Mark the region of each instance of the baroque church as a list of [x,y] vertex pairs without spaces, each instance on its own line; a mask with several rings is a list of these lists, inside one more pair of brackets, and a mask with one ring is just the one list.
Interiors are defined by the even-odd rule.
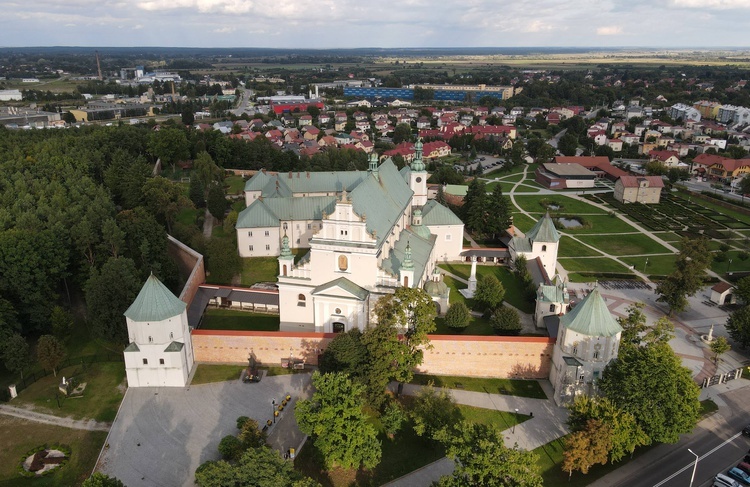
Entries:
[[[414,161],[399,171],[390,157],[378,165],[378,156],[371,153],[368,171],[272,174],[260,171],[246,183],[245,194],[247,208],[240,213],[236,226],[238,249],[241,256],[278,256],[278,282],[281,331],[340,332],[367,327],[374,303],[400,286],[425,288],[431,295],[439,314],[445,314],[448,306],[448,288],[441,282],[437,261],[459,260],[462,249],[464,224],[452,211],[435,201],[427,198],[427,173],[422,157],[422,141],[416,141]],[[303,255],[298,259],[292,249]]]

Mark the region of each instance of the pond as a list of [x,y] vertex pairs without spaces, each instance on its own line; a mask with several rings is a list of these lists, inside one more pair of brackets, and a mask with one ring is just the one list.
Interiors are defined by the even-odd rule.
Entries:
[[556,204],[549,204],[545,207],[549,210],[556,211],[560,209],[561,207],[560,205]]
[[560,218],[555,219],[565,228],[579,228],[583,226],[581,222],[578,219]]

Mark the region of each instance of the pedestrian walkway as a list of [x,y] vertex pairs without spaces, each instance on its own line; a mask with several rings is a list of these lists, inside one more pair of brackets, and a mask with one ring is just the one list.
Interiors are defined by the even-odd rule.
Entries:
[[[569,411],[565,408],[557,406],[551,398],[553,393],[551,384],[547,381],[538,381],[550,399],[537,399],[514,396],[450,389],[448,389],[455,401],[459,404],[500,411],[515,412],[533,417],[522,423],[503,431],[505,446],[512,448],[516,446],[524,450],[532,450],[563,436],[569,432],[566,423]],[[453,470],[453,463],[450,459],[444,458],[386,484],[389,487],[428,487],[445,475],[449,475]],[[415,396],[424,386],[404,384],[403,394]]]
[[40,413],[26,409],[7,405],[0,405],[0,414],[11,416],[24,419],[35,422],[75,429],[93,431],[109,431],[111,424],[103,422],[98,422],[92,419],[80,420],[65,417],[61,417]]

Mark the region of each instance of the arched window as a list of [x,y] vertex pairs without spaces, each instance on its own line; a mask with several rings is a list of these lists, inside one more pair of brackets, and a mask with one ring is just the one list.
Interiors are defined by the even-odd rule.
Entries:
[[408,276],[404,276],[404,287],[409,287],[409,283]]
[[152,343],[153,342],[153,338],[154,337],[150,336],[148,338],[149,343]]
[[338,260],[338,267],[339,271],[346,271],[348,268],[348,260],[346,256],[344,255],[339,255]]
[[170,332],[169,338],[172,339],[174,338],[173,332]]
[[283,276],[287,276],[287,266],[285,263],[282,268],[282,274]]
[[547,250],[547,246],[545,245],[543,245],[541,250],[543,251],[543,252]]
[[298,306],[303,307],[307,306],[306,305],[306,298],[304,294],[299,294],[298,297]]

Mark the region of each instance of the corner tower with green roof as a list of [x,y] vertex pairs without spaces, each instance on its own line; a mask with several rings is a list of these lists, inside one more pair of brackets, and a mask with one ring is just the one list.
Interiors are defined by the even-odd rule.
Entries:
[[523,254],[529,262],[538,259],[547,276],[547,280],[551,280],[555,276],[560,235],[556,228],[552,219],[548,213],[536,222],[536,223],[524,236],[516,235],[510,241],[508,247],[512,261],[518,257]]
[[622,328],[610,312],[604,298],[596,285],[593,290],[567,313],[560,317],[556,343],[553,350],[552,365],[550,373],[550,380],[555,391],[555,400],[558,405],[572,402],[577,395],[592,395],[596,393],[596,383],[601,377],[605,368],[618,354]]
[[152,273],[147,280],[133,303],[124,313],[128,330],[129,345],[124,350],[126,372],[129,387],[153,387],[160,386],[185,387],[194,363],[193,350],[187,318],[186,303],[178,298]]

